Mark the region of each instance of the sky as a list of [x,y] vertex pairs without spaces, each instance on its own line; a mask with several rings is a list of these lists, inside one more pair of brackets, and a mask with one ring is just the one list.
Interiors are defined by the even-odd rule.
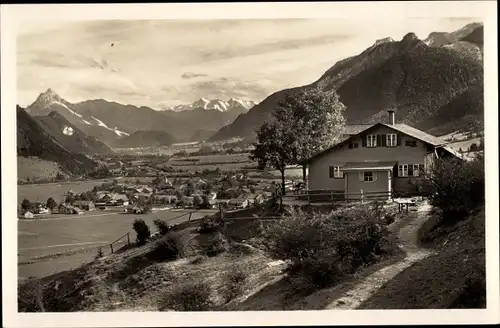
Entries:
[[114,20],[29,22],[19,26],[17,41],[17,80],[18,102],[22,107],[31,104],[40,93],[50,88],[70,102],[100,98],[121,103],[163,109],[177,104],[190,103],[202,97],[226,100],[231,97],[260,102],[274,92],[290,87],[312,83],[339,60],[358,54],[372,45],[378,39],[390,37],[397,41],[410,31],[423,40],[433,31],[451,32],[475,20],[464,18],[422,18],[418,19],[382,20],[370,22],[351,19],[315,19],[173,20]]

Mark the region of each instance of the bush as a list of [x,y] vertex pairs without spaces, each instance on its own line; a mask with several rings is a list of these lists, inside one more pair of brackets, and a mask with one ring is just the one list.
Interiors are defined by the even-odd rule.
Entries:
[[334,285],[354,273],[360,268],[380,260],[381,256],[392,254],[396,246],[386,238],[389,233],[387,229],[383,211],[378,208],[366,205],[350,209],[345,209],[326,214],[313,214],[309,217],[301,211],[292,211],[291,216],[279,222],[274,222],[263,229],[264,239],[267,246],[273,255],[284,260],[291,260],[289,271],[291,278],[301,282],[301,288],[307,290],[313,290]]
[[217,232],[213,239],[207,244],[204,250],[204,253],[208,256],[216,256],[229,250],[229,244],[226,237],[221,233]]
[[102,247],[99,247],[94,258],[94,259],[98,259],[103,257],[104,256],[103,252]]
[[484,158],[480,156],[472,161],[465,161],[458,159],[442,159],[435,162],[431,174],[426,175],[421,183],[422,190],[429,199],[430,204],[442,210],[444,220],[450,222],[456,222],[466,217],[474,210],[484,204],[485,196],[484,167]]
[[24,210],[28,210],[31,209],[32,205],[30,201],[28,199],[24,199],[21,204],[21,208]]
[[228,302],[239,296],[243,293],[244,289],[244,285],[248,278],[248,272],[244,271],[240,266],[233,266],[225,275],[224,279],[225,285],[224,293],[225,301]]
[[199,264],[203,263],[207,260],[207,256],[205,255],[199,255],[197,256],[193,259],[192,259],[190,263],[193,264]]
[[225,226],[225,222],[217,215],[213,216],[207,216],[203,218],[200,224],[199,232],[202,233],[209,233],[218,232],[223,230]]
[[151,234],[149,227],[145,222],[144,220],[140,219],[135,219],[133,225],[133,229],[135,230],[137,237],[136,235],[136,240],[138,245],[144,245],[149,238],[150,238]]
[[211,299],[211,286],[206,282],[195,282],[193,283],[188,283],[175,288],[171,293],[166,295],[159,300],[159,305],[158,307],[159,311],[164,311],[170,309],[177,311],[207,311],[212,309],[214,305],[213,301]]
[[159,231],[159,232],[161,235],[165,235],[169,232],[170,228],[167,223],[163,220],[159,219],[155,219],[154,222],[154,223]]
[[161,239],[157,241],[153,250],[153,251],[148,254],[148,258],[157,261],[172,260],[184,257],[186,255],[187,251],[186,243],[184,241],[181,234],[177,232],[170,232]]
[[33,278],[21,285],[21,283],[18,288],[18,312],[45,312],[43,290],[43,286],[39,279]]

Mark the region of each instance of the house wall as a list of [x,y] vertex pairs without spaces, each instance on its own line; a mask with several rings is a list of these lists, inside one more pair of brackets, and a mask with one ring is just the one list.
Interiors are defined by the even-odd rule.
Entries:
[[[359,172],[346,172],[346,175],[348,190],[349,193],[361,193],[361,189],[363,193],[376,192],[384,192],[389,191],[388,177],[388,171],[378,171],[373,173],[376,175],[376,180],[371,182],[361,181],[359,177]],[[360,198],[360,195],[347,195],[347,198],[350,199],[354,198],[355,199]]]
[[[381,126],[367,133],[353,137],[349,142],[313,160],[309,164],[308,189],[320,189],[345,190],[345,183],[344,179],[329,178],[329,167],[332,165],[342,165],[348,162],[393,161],[399,164],[417,164],[424,165],[424,157],[429,151],[425,143],[412,137],[408,136],[384,126]],[[401,145],[394,147],[382,147],[380,146],[372,148],[362,146],[362,138],[369,134],[387,134],[394,133],[401,135]],[[408,178],[393,177],[393,184],[394,190],[400,188],[405,189],[411,187],[408,183]],[[405,146],[406,140],[412,140],[416,141],[416,147]],[[358,143],[359,147],[350,149],[348,147],[348,143],[354,143]]]

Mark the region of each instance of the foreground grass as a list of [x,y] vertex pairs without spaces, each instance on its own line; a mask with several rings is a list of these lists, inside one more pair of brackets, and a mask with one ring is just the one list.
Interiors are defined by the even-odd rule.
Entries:
[[430,224],[422,227],[426,231],[421,233],[425,246],[434,249],[437,253],[415,264],[402,272],[361,305],[360,309],[440,309],[463,308],[486,308],[485,263],[485,218],[484,207],[465,220],[456,224],[447,226],[441,225],[436,220],[434,225]]

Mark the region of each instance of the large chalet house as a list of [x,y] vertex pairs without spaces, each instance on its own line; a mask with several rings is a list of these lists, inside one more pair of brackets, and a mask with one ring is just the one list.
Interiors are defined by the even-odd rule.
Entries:
[[402,123],[395,123],[394,111],[389,110],[389,123],[382,123],[346,126],[346,132],[342,141],[302,162],[304,175],[308,190],[322,190],[337,191],[346,195],[348,199],[360,197],[361,193],[380,192],[389,195],[410,193],[415,191],[415,184],[409,182],[413,179],[420,179],[428,171],[434,159],[439,157],[450,156],[461,157],[458,153],[446,145],[444,140]]

